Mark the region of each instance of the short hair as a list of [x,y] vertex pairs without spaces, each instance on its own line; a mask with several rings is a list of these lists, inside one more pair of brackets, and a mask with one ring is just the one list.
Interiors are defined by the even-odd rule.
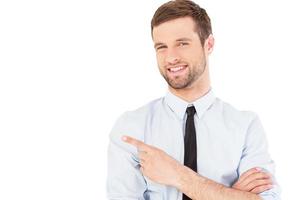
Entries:
[[204,45],[204,42],[212,32],[211,22],[209,17],[207,14],[206,10],[202,8],[197,4],[192,1],[188,0],[174,0],[166,3],[160,6],[156,11],[151,21],[151,32],[153,35],[153,28],[163,23],[171,20],[188,16],[192,18],[195,23],[196,32],[198,33],[202,46]]

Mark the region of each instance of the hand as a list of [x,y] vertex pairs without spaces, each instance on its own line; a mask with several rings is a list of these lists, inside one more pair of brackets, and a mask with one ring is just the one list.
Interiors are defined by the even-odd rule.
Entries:
[[273,182],[271,176],[267,172],[263,172],[260,168],[252,168],[245,172],[240,176],[238,180],[232,187],[232,188],[253,193],[258,194],[267,190],[271,189],[273,186],[272,187]]
[[140,169],[143,175],[147,177],[151,180],[160,184],[168,185],[172,186],[176,186],[179,181],[178,170],[183,166],[179,162],[174,159],[163,151],[155,147],[146,144],[141,141],[135,139],[128,136],[122,136],[122,140],[138,148],[138,156],[140,160],[140,165],[141,165]]

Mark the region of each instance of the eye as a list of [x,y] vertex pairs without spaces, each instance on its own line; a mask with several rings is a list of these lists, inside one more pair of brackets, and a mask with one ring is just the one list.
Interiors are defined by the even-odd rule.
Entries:
[[185,42],[181,42],[180,41],[179,46],[186,46],[190,44],[186,42]]
[[168,48],[164,45],[160,45],[162,46],[157,46],[156,49],[157,51],[163,49]]

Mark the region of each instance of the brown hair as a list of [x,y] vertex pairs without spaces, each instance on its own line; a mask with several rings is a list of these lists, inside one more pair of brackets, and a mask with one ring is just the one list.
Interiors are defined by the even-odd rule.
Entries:
[[202,45],[204,45],[204,42],[212,32],[211,24],[210,19],[206,12],[206,10],[202,8],[198,5],[192,1],[188,0],[174,0],[166,3],[160,6],[155,12],[151,22],[151,30],[153,34],[153,28],[167,21],[187,16],[192,17],[196,25],[196,30],[199,36]]

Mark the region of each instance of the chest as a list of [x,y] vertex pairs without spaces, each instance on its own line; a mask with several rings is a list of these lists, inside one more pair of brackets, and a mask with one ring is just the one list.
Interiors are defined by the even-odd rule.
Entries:
[[[237,178],[237,168],[238,168],[242,153],[244,144],[244,132],[238,126],[237,128],[233,127],[229,128],[226,124],[218,121],[213,122],[204,120],[195,120],[197,147],[197,157],[198,173],[203,176],[225,185],[230,186]],[[184,157],[184,143],[185,123],[182,122],[176,119],[161,120],[154,120],[149,126],[145,128],[145,142],[156,147],[161,149],[181,163],[183,163]]]

